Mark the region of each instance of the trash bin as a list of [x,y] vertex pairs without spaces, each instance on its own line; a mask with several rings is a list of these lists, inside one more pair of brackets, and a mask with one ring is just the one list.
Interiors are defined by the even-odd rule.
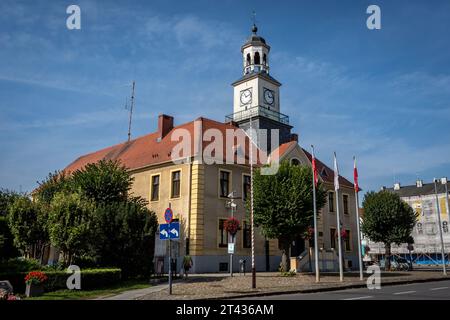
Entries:
[[245,272],[246,260],[244,259],[240,259],[239,262],[239,273],[243,273],[245,277]]

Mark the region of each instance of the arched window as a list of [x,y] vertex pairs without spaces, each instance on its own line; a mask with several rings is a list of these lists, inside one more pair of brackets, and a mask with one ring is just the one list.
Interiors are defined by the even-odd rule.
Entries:
[[291,165],[296,166],[300,165],[300,161],[296,158],[292,158],[291,161]]
[[263,64],[266,65],[267,65],[267,57],[265,53],[263,55]]
[[247,66],[251,64],[251,57],[249,53],[248,53],[246,57],[246,64]]
[[256,52],[254,56],[254,64],[259,65],[260,63],[260,56],[259,52]]

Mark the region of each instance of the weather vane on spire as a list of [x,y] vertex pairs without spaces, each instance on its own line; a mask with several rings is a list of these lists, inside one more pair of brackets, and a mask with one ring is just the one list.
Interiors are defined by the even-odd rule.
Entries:
[[256,24],[256,13],[253,9],[252,16],[253,24],[252,31],[255,35],[257,31],[258,30]]

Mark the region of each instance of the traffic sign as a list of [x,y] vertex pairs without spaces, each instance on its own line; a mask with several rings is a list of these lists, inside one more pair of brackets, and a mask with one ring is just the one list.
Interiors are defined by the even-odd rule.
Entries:
[[230,254],[234,254],[235,248],[235,244],[233,243],[228,243],[228,253]]
[[177,221],[173,223],[167,224],[161,224],[160,227],[160,240],[176,240],[180,239],[180,225]]
[[169,225],[173,219],[173,212],[171,208],[167,208],[165,211],[164,216],[165,220]]
[[160,240],[168,240],[169,238],[169,224],[160,224],[159,228]]

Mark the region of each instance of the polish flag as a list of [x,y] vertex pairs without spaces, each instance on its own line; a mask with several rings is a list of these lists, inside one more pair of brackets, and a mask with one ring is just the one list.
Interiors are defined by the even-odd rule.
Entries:
[[356,193],[357,191],[357,194],[360,190],[358,182],[358,173],[356,163],[356,157],[354,157],[354,188]]

